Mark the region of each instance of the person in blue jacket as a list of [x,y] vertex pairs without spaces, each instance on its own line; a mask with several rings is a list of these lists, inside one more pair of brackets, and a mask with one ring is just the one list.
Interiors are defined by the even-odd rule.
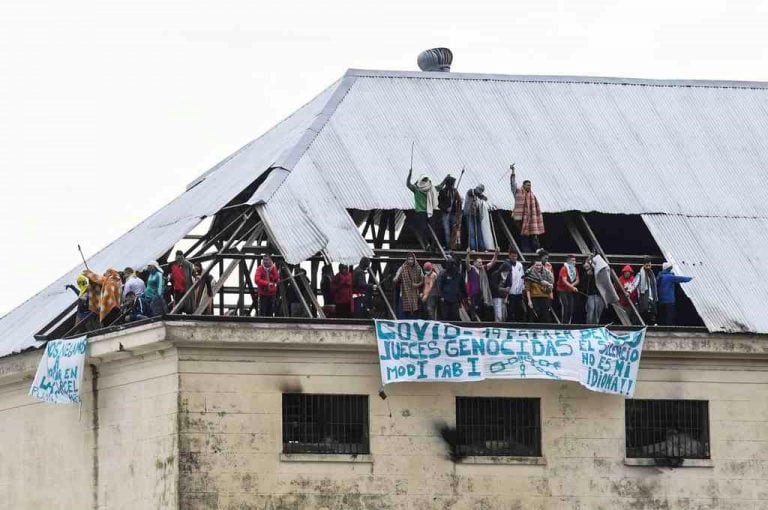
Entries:
[[678,276],[672,273],[673,264],[666,262],[662,266],[662,270],[657,277],[657,284],[659,296],[659,308],[661,324],[670,325],[675,325],[676,321],[676,309],[675,284],[688,282],[692,280],[692,277],[682,276]]

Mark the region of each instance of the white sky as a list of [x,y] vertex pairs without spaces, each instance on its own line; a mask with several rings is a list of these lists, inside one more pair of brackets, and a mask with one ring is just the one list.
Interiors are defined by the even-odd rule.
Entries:
[[532,0],[510,1],[305,1],[299,2],[131,0],[0,0],[0,295],[0,314],[5,313],[79,263],[78,241],[90,256],[183,191],[189,181],[276,123],[339,77],[348,68],[415,70],[417,53],[430,47],[449,46],[454,52],[453,71],[513,74],[548,74],[751,80],[768,81],[768,2],[760,0],[572,1]]

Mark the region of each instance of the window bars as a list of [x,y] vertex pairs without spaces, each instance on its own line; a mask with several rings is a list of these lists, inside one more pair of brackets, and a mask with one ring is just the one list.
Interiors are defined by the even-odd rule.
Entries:
[[283,426],[283,453],[348,454],[352,455],[369,454],[368,408],[368,397],[364,395],[342,395],[283,393],[282,398]]
[[708,401],[696,400],[635,400],[625,400],[626,456],[630,458],[651,458],[659,460],[690,459],[710,459],[710,451]]
[[457,454],[464,456],[541,456],[540,398],[456,397]]

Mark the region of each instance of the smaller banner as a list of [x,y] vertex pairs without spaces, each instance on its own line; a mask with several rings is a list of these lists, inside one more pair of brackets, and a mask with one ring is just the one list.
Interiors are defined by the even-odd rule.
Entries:
[[87,340],[84,336],[78,339],[66,340],[54,340],[48,342],[37,370],[35,378],[30,389],[29,395],[43,401],[62,404],[80,404],[80,389],[87,345]]
[[440,322],[416,320],[376,320],[376,329],[382,384],[411,381],[480,381],[486,379],[544,379],[574,381],[593,391],[633,396],[646,329],[617,335],[602,327],[585,329],[551,330],[491,328],[466,328]]

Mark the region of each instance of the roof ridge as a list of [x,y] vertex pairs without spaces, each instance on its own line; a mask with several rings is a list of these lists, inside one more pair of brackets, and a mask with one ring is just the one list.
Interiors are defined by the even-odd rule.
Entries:
[[757,90],[768,89],[768,82],[754,81],[702,80],[631,78],[613,77],[540,75],[513,75],[474,73],[435,72],[349,69],[345,76],[376,78],[404,78],[458,80],[495,81],[542,83],[553,83],[599,85],[614,85],[660,87],[708,88],[731,89],[752,89]]

